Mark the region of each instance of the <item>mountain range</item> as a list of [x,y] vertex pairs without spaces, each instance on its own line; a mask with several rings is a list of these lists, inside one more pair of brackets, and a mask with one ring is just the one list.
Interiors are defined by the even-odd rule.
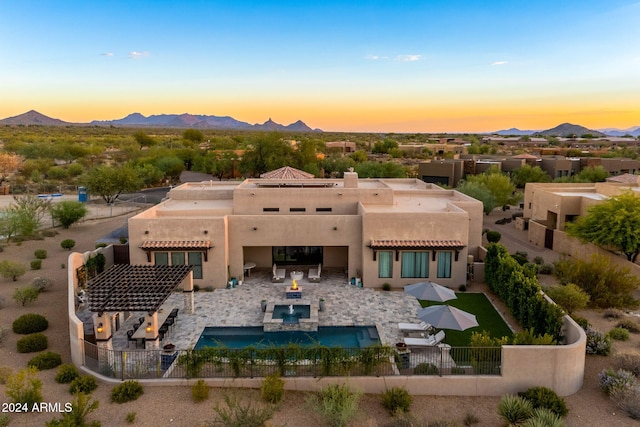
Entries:
[[586,134],[590,134],[596,137],[602,137],[606,136],[619,137],[630,135],[634,137],[640,136],[640,126],[636,126],[626,129],[609,128],[594,130],[578,125],[568,123],[564,123],[553,128],[546,130],[522,130],[515,128],[506,129],[495,132],[492,134],[520,136],[526,135],[542,137],[546,136],[567,137],[575,136],[580,137]]
[[319,129],[312,129],[300,120],[288,125],[279,124],[270,119],[261,124],[251,124],[237,120],[228,116],[223,117],[210,115],[172,114],[151,115],[147,117],[139,113],[133,113],[121,119],[104,121],[95,120],[89,123],[71,123],[49,117],[32,110],[20,115],[0,120],[0,125],[31,125],[54,126],[71,126],[75,125],[82,126],[90,125],[99,126],[143,127],[184,128],[211,129],[222,129],[301,132],[323,132]]

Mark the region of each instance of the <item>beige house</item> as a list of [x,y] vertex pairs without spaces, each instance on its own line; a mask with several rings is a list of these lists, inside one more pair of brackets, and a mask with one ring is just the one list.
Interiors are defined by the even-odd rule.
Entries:
[[478,256],[482,232],[482,203],[456,191],[443,189],[416,179],[359,179],[356,173],[346,172],[343,179],[290,179],[274,178],[248,179],[242,182],[216,182],[186,183],[169,191],[167,200],[129,219],[130,263],[138,265],[169,264],[188,264],[193,266],[194,284],[201,286],[225,287],[229,276],[240,279],[250,271],[246,268],[271,269],[274,264],[279,268],[305,271],[312,266],[344,271],[345,279],[361,275],[365,287],[381,287],[385,282],[396,288],[427,279],[455,288],[466,282],[468,255]]

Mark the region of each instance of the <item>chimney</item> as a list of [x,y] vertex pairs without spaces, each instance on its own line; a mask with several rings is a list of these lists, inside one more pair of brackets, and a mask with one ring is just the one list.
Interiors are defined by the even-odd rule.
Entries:
[[345,172],[344,175],[344,188],[358,188],[358,174],[351,169],[349,172]]

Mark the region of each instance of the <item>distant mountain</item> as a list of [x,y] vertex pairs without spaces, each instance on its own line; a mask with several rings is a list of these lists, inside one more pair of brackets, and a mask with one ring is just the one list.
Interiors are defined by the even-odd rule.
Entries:
[[71,125],[71,123],[65,122],[61,120],[48,117],[34,110],[31,110],[27,112],[16,116],[7,118],[0,120],[0,125],[31,125],[54,126],[62,126]]
[[530,135],[540,131],[536,130],[522,130],[515,128],[511,128],[509,129],[496,131],[491,134],[496,134],[506,136],[513,135],[517,136]]
[[604,133],[594,130],[589,129],[585,127],[568,123],[564,123],[553,128],[544,131],[536,132],[533,136],[547,136],[566,137],[570,137],[574,136],[579,137],[586,134],[590,134],[596,137],[602,137],[606,136]]
[[626,135],[630,135],[636,137],[640,136],[640,126],[636,126],[626,129],[608,128],[602,129],[598,129],[599,131],[604,133],[609,136],[621,137]]
[[[121,119],[105,121],[92,121],[89,125],[105,126],[186,128],[254,130],[308,132],[323,132],[319,129],[312,129],[300,120],[288,125],[279,124],[270,119],[262,124],[251,124],[237,120],[228,116],[199,115],[185,114],[169,114],[153,115],[146,117],[139,113],[133,113]],[[88,125],[85,123],[72,123],[48,117],[36,111],[32,110],[20,115],[0,120],[0,125],[32,125],[53,126]]]

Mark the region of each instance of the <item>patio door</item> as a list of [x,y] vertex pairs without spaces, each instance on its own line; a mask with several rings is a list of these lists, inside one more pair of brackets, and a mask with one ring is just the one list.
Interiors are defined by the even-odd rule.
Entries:
[[273,263],[283,265],[308,265],[323,264],[323,246],[272,246],[272,257]]

